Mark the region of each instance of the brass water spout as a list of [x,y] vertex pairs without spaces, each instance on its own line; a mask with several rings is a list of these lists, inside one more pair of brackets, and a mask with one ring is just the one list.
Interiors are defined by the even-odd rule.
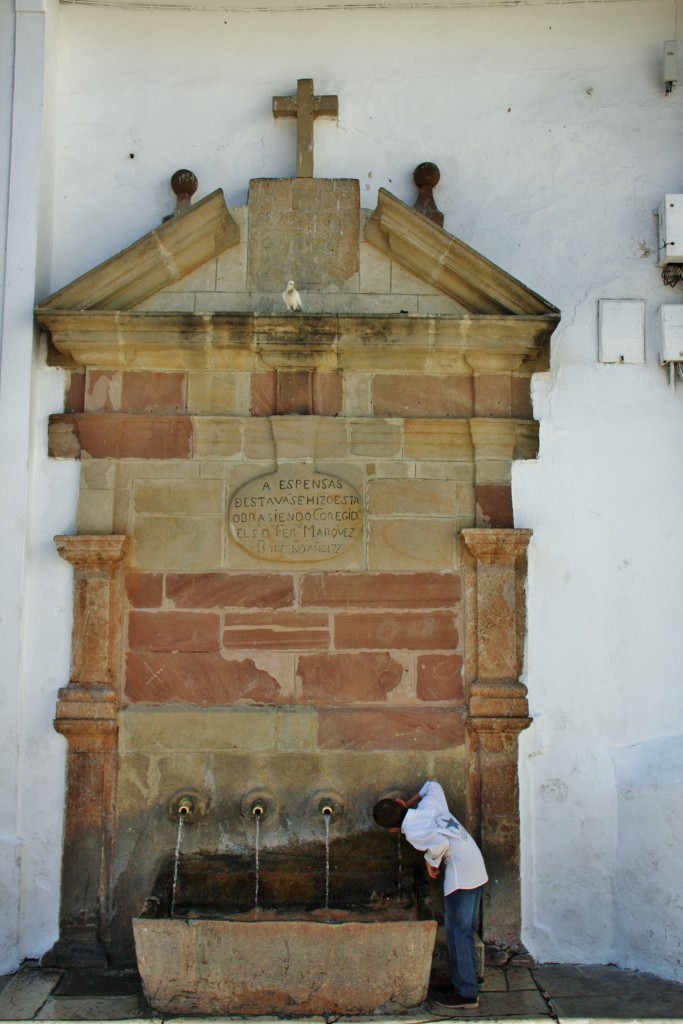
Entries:
[[265,810],[264,806],[260,803],[255,803],[252,808],[252,814],[256,817],[260,817],[265,814]]
[[178,816],[185,816],[193,813],[194,807],[193,801],[188,797],[182,797],[178,804]]
[[320,811],[323,816],[328,815],[331,817],[333,815],[334,811],[333,807],[327,804],[321,805]]

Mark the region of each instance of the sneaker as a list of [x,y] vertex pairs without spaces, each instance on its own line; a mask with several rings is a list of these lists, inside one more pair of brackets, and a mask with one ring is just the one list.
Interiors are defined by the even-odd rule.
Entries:
[[440,1013],[450,1014],[453,1010],[462,1009],[477,1009],[479,1006],[479,1000],[477,996],[471,997],[461,996],[453,987],[445,992],[434,994],[431,998],[431,1006]]

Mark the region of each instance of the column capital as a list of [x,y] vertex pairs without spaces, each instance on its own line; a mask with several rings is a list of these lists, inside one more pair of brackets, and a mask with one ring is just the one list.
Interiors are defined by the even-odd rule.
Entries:
[[[520,682],[495,680],[487,681],[478,680],[470,685],[468,708],[470,719],[503,720],[507,721],[511,719],[528,719],[527,687]],[[481,727],[486,727],[483,722]]]
[[129,538],[124,535],[56,535],[54,539],[59,555],[80,571],[106,569],[111,573],[115,572],[126,555],[129,545]]
[[509,529],[505,528],[477,529],[461,530],[461,537],[466,552],[474,559],[478,566],[492,566],[515,567],[519,561],[525,557],[532,532],[528,529]]

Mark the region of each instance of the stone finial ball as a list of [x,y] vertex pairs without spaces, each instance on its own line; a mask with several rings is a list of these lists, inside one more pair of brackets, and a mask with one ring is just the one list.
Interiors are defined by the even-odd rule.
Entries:
[[192,196],[197,191],[198,185],[198,180],[196,176],[192,171],[185,169],[179,169],[173,175],[171,179],[171,189],[177,197],[182,194]]
[[429,162],[423,162],[414,170],[414,182],[418,188],[425,186],[432,188],[436,186],[440,179],[440,170],[436,164]]

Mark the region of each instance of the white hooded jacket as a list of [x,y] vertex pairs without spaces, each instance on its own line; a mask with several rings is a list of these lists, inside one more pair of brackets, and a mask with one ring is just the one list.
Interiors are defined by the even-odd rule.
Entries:
[[401,829],[406,838],[415,849],[425,852],[425,860],[435,868],[444,863],[444,894],[447,895],[457,889],[472,889],[483,885],[488,879],[482,855],[476,843],[465,829],[450,812],[441,785],[434,781],[426,781],[420,791],[421,801],[416,808],[407,811]]

